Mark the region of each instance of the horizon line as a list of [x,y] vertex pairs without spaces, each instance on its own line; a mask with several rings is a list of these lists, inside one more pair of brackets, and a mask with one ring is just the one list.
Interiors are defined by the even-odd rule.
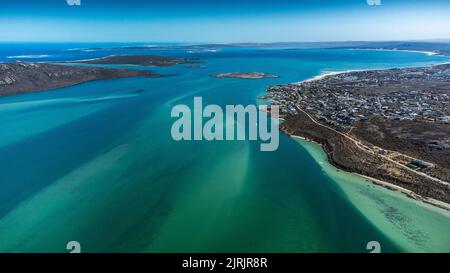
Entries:
[[159,43],[163,43],[196,44],[201,45],[216,44],[225,45],[248,44],[277,44],[286,43],[284,44],[293,43],[340,43],[363,42],[368,42],[372,43],[377,42],[427,42],[446,43],[450,43],[450,38],[433,38],[431,39],[408,39],[394,40],[390,39],[386,40],[334,40],[294,41],[282,41],[262,42],[252,41],[230,42],[210,42],[202,41],[204,42],[196,41],[51,41],[29,40],[2,41],[0,43]]

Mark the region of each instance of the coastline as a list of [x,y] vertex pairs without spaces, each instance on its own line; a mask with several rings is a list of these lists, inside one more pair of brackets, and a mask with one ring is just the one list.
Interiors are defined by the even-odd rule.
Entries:
[[[291,83],[294,84],[298,84],[310,82],[318,80],[320,80],[329,76],[333,76],[347,73],[358,72],[375,71],[380,70],[393,69],[391,68],[376,68],[372,69],[350,69],[346,70],[330,71],[322,71],[320,74],[304,80],[296,82]],[[439,63],[431,65],[429,66],[445,65],[450,64],[450,60],[445,62]],[[387,50],[390,51],[399,51],[397,50]],[[369,50],[373,50],[371,49],[366,49]],[[433,54],[436,55],[440,55],[438,54]],[[407,51],[410,52],[412,51]],[[425,52],[420,52],[423,53]]]
[[422,53],[427,55],[430,56],[440,55],[444,56],[446,54],[442,54],[438,52],[421,50],[416,50],[398,49],[394,49],[376,48],[349,48],[346,50],[366,50],[373,51],[371,50],[380,51],[386,51],[403,52]]
[[[392,183],[368,176],[354,172],[350,172],[341,168],[337,166],[327,157],[327,162],[339,170],[348,174],[358,176],[362,178],[366,181],[378,186],[380,186],[389,190],[396,191],[406,195],[408,197],[420,202],[426,203],[445,210],[450,211],[450,204],[431,198],[427,198],[415,193],[412,191],[399,186]],[[322,144],[310,139],[300,136],[294,135],[290,135],[290,137],[304,141],[312,143],[319,146],[322,150],[322,151],[326,152]]]
[[[393,191],[398,191],[410,198],[423,203],[429,204],[435,207],[448,211],[450,211],[450,203],[438,200],[430,197],[426,197],[416,193],[413,191],[402,187],[395,184],[362,174],[355,172],[346,170],[340,167],[339,164],[335,164],[329,156],[327,156],[327,160],[329,164],[330,164],[339,170],[351,174],[356,175],[375,185],[377,185]],[[336,75],[353,72],[362,72],[366,71],[381,70],[379,69],[360,69],[355,70],[349,69],[350,70],[334,71],[329,71],[307,79],[297,82],[291,84],[298,84],[320,80],[326,77]],[[299,139],[303,141],[308,141],[320,146],[321,149],[326,153],[328,153],[321,143],[305,137],[297,135],[289,134],[290,137]],[[398,51],[402,51],[422,53],[426,54],[430,56],[435,55],[441,55],[435,52],[421,51],[407,50],[385,49],[363,49],[366,50],[375,50]],[[441,62],[443,63],[434,64],[431,66],[450,64],[450,62]]]
[[322,73],[318,75],[298,82],[294,82],[293,84],[299,84],[307,82],[311,82],[313,81],[320,80],[326,77],[331,76],[347,73],[362,71],[370,71],[370,69],[366,69],[368,70],[350,70],[334,71],[320,72]]
[[[450,204],[431,198],[424,197],[420,195],[415,193],[412,191],[399,186],[379,179],[354,172],[350,172],[336,166],[327,158],[329,164],[330,164],[337,169],[348,174],[359,176],[368,182],[392,191],[396,191],[406,195],[408,197],[420,202],[426,203],[445,210],[450,211]],[[301,136],[291,135],[290,137],[315,144],[321,148],[324,153],[326,151],[321,144],[315,141]]]
[[[293,84],[298,84],[306,82],[309,82],[322,79],[328,76],[339,75],[339,74],[355,72],[361,72],[368,71],[381,70],[379,69],[347,69],[349,70],[335,71],[331,71],[321,72],[321,74],[315,76],[298,82],[294,82]],[[412,50],[392,49],[385,49],[381,48],[377,49],[370,49],[360,48],[362,49],[354,48],[350,48],[345,50],[357,50],[378,51],[405,52],[420,53],[425,54],[428,56],[435,56],[437,55],[446,56],[446,55],[431,51]],[[450,64],[450,60],[446,62],[438,63],[432,65],[439,65]]]
[[[332,162],[328,156],[327,158],[328,162],[332,165],[338,169],[347,173],[356,175],[366,180],[371,183],[385,188],[394,191],[398,191],[415,200],[423,202],[445,210],[450,211],[450,204],[445,202],[434,199],[429,197],[425,197],[412,191],[399,186],[392,183],[368,176],[354,172],[348,171],[338,166]],[[322,79],[329,76],[337,75],[345,73],[363,71],[367,71],[378,70],[376,69],[365,69],[361,70],[353,70],[333,71],[327,72],[299,82],[293,83],[294,84],[298,84]],[[299,139],[305,141],[311,142],[315,144],[320,146],[323,151],[326,152],[323,145],[311,139],[302,136],[294,135],[289,135],[290,137]],[[436,65],[449,64],[450,62],[445,62]]]

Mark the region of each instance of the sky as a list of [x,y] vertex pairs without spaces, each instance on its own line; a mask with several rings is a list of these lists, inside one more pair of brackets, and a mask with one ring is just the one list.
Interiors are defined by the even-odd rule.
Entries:
[[[364,41],[383,40],[403,40],[450,39],[450,0],[264,0],[158,0],[81,0],[81,5],[68,5],[66,1],[78,1],[75,0],[0,0],[0,41],[59,42],[192,42],[215,43],[259,42],[347,41],[352,40]],[[382,5],[369,5],[367,1],[372,2],[380,1]]]

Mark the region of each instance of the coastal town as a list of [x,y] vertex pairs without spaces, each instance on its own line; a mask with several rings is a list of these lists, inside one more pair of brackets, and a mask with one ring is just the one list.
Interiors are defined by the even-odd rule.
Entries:
[[450,123],[450,65],[441,65],[428,68],[419,68],[361,71],[331,74],[314,80],[310,80],[295,84],[271,87],[268,91],[269,95],[265,97],[280,105],[283,114],[297,115],[298,111],[295,106],[297,105],[314,116],[315,119],[340,131],[346,131],[353,125],[355,121],[366,120],[370,117],[375,115],[394,120],[416,120]]
[[280,117],[284,120],[280,127],[282,131],[289,135],[303,138],[317,142],[323,146],[331,163],[339,168],[392,183],[421,196],[448,202],[448,193],[450,189],[450,109],[450,63],[428,67],[339,72],[322,75],[312,79],[297,83],[269,87],[266,95],[259,97],[269,101],[274,105],[280,105]]

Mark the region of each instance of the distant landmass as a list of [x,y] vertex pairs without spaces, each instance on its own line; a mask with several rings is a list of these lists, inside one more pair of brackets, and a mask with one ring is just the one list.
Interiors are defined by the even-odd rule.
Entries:
[[349,41],[347,42],[286,42],[262,44],[257,43],[255,44],[236,44],[233,46],[248,47],[258,47],[303,48],[341,49],[378,49],[399,50],[422,51],[431,52],[444,55],[450,55],[450,41],[378,41],[374,42],[360,41]]
[[219,78],[232,78],[249,79],[253,79],[272,78],[276,78],[280,77],[276,75],[272,75],[258,72],[235,72],[231,73],[224,73],[212,75],[212,77]]
[[[423,51],[431,52],[444,55],[450,55],[450,40],[426,40],[422,41],[340,41],[318,42],[286,42],[264,43],[243,43],[221,44],[208,44],[186,45],[149,46],[144,45],[140,46],[130,46],[118,47],[115,49],[140,50],[190,50],[209,51],[213,52],[216,50],[226,48],[281,48],[304,49],[378,49],[400,50]],[[90,50],[100,51],[111,48],[91,48]]]
[[79,63],[98,64],[109,64],[128,65],[151,66],[165,67],[180,64],[195,64],[200,63],[200,60],[196,58],[180,58],[163,56],[155,55],[115,55],[93,60],[79,61]]

